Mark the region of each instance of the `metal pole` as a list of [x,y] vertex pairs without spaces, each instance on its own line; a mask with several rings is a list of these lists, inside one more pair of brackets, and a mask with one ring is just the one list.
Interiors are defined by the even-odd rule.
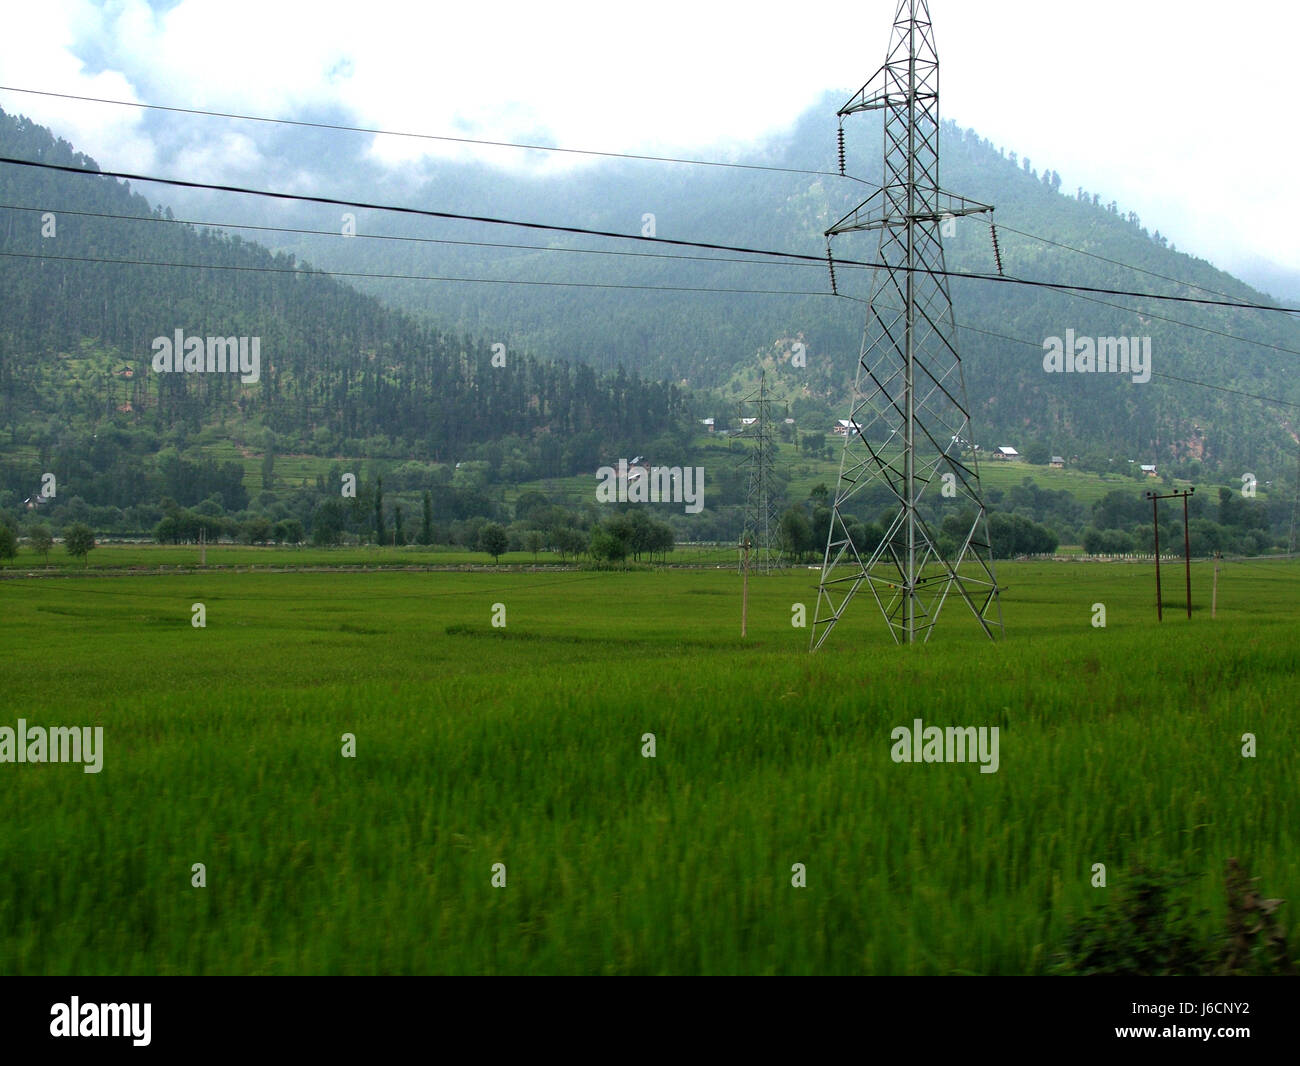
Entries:
[[746,537],[743,547],[744,551],[742,591],[742,639],[747,635],[747,605],[750,539]]
[[1158,528],[1158,499],[1154,494],[1150,494],[1153,505],[1153,520],[1155,544],[1156,579],[1158,621],[1163,621],[1162,608],[1162,601],[1160,571],[1160,550]]
[[[906,404],[905,451],[906,538],[907,542],[905,626],[907,644],[915,641],[915,609],[917,585],[916,560],[915,424],[914,368],[915,360],[915,297],[914,286],[916,209],[915,146],[916,123],[915,118],[916,74],[915,20],[909,24],[909,69],[908,168],[907,191],[908,195],[906,303],[905,400]],[[912,13],[914,19],[915,9],[913,4]]]
[[1192,612],[1190,569],[1190,537],[1188,525],[1188,498],[1195,489],[1183,492],[1184,520],[1185,554],[1187,616],[1190,621]]

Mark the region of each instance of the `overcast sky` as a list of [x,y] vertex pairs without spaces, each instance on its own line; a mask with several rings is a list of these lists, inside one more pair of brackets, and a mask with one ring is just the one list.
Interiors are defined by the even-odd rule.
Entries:
[[[813,0],[809,3],[668,1],[652,5],[495,0],[489,3],[194,0],[149,5],[141,0],[45,0],[6,6],[0,44],[0,85],[284,117],[344,116],[358,125],[617,150],[743,156],[744,144],[787,126],[826,90],[855,91],[882,62],[897,0]],[[1238,5],[1207,0],[930,0],[942,67],[941,114],[1061,175],[1066,190],[1082,185],[1168,235],[1181,248],[1230,268],[1252,254],[1300,271],[1292,209],[1299,150],[1294,112],[1299,93],[1300,2],[1277,0]],[[157,144],[142,111],[0,92],[0,106],[48,125],[107,167],[210,180],[256,178],[261,161],[255,126],[246,134],[201,117],[185,118],[185,144]],[[448,150],[430,142],[377,138],[370,149],[375,158],[398,168],[420,153]],[[521,154],[498,153],[490,158],[521,166]],[[328,190],[328,174],[302,177]]]

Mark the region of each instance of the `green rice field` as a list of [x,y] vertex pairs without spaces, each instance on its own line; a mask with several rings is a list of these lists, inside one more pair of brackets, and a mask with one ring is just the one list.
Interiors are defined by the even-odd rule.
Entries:
[[[120,548],[100,547],[85,575],[0,579],[0,726],[103,726],[102,769],[0,761],[0,974],[1036,974],[1048,971],[1072,918],[1093,911],[1140,864],[1194,874],[1189,892],[1206,929],[1223,926],[1223,863],[1237,856],[1288,911],[1300,907],[1300,723],[1300,566],[1282,561],[1228,564],[1219,576],[1217,618],[1210,617],[1211,563],[1193,564],[1194,618],[1182,614],[1180,570],[1167,580],[1165,623],[1157,624],[1150,566],[1059,562],[1000,564],[1007,638],[991,645],[952,602],[930,645],[897,648],[865,593],[822,650],[809,654],[809,630],[791,625],[801,602],[812,624],[817,571],[803,569],[750,579],[748,637],[740,637],[741,582],[733,570],[275,573],[243,570],[96,576],[93,568]],[[999,769],[981,774],[978,764],[893,762],[890,731],[913,724],[999,728]],[[1106,864],[1108,888],[1091,887],[1095,863]],[[1243,733],[1256,736],[1256,756],[1242,757]]]

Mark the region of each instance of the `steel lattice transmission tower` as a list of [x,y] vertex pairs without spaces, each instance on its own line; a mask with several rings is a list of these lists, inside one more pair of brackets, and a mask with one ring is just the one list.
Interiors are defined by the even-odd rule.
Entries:
[[773,438],[765,371],[762,371],[757,391],[739,404],[742,423],[741,437],[753,443],[745,460],[748,471],[748,485],[741,543],[750,542],[752,546],[750,568],[759,572],[767,572],[782,565],[779,530],[773,495],[775,444]]
[[[938,59],[926,0],[899,0],[886,64],[838,113],[840,118],[864,111],[883,111],[884,179],[881,189],[826,231],[828,255],[834,235],[865,230],[879,231],[879,248],[820,584],[811,644],[815,650],[824,643],[859,589],[866,584],[899,644],[928,640],[950,593],[958,594],[990,639],[1003,629],[961,365],[941,239],[941,226],[955,217],[993,210],[988,206],[943,191],[939,185]],[[886,487],[893,516],[876,548],[856,545],[849,534],[850,504],[870,506],[868,488]],[[962,516],[961,532],[942,548],[936,526],[948,516]]]

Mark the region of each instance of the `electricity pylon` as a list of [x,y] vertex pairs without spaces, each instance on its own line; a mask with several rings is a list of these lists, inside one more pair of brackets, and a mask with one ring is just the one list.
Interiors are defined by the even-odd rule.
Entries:
[[782,565],[779,526],[775,511],[774,488],[774,467],[775,443],[772,437],[770,406],[765,383],[766,372],[762,370],[757,391],[741,403],[742,430],[740,435],[752,444],[745,461],[748,468],[748,486],[741,542],[751,541],[750,569],[765,573]]
[[1300,456],[1298,459],[1295,492],[1293,498],[1293,506],[1291,519],[1288,554],[1295,555],[1297,546],[1296,536],[1297,524],[1297,516],[1300,512]]
[[[832,237],[854,231],[879,230],[879,247],[820,584],[811,648],[822,646],[863,583],[868,587],[898,644],[929,640],[950,592],[960,596],[990,639],[1002,632],[1002,619],[980,486],[940,231],[942,223],[993,208],[941,190],[939,183],[938,59],[926,0],[899,0],[885,65],[838,112],[839,119],[863,111],[884,111],[884,183],[878,191],[825,232],[829,256]],[[849,531],[861,529],[848,507],[889,505],[892,514],[878,546],[855,543]],[[950,517],[943,546],[934,526]],[[937,481],[937,489],[922,512],[922,496]]]

